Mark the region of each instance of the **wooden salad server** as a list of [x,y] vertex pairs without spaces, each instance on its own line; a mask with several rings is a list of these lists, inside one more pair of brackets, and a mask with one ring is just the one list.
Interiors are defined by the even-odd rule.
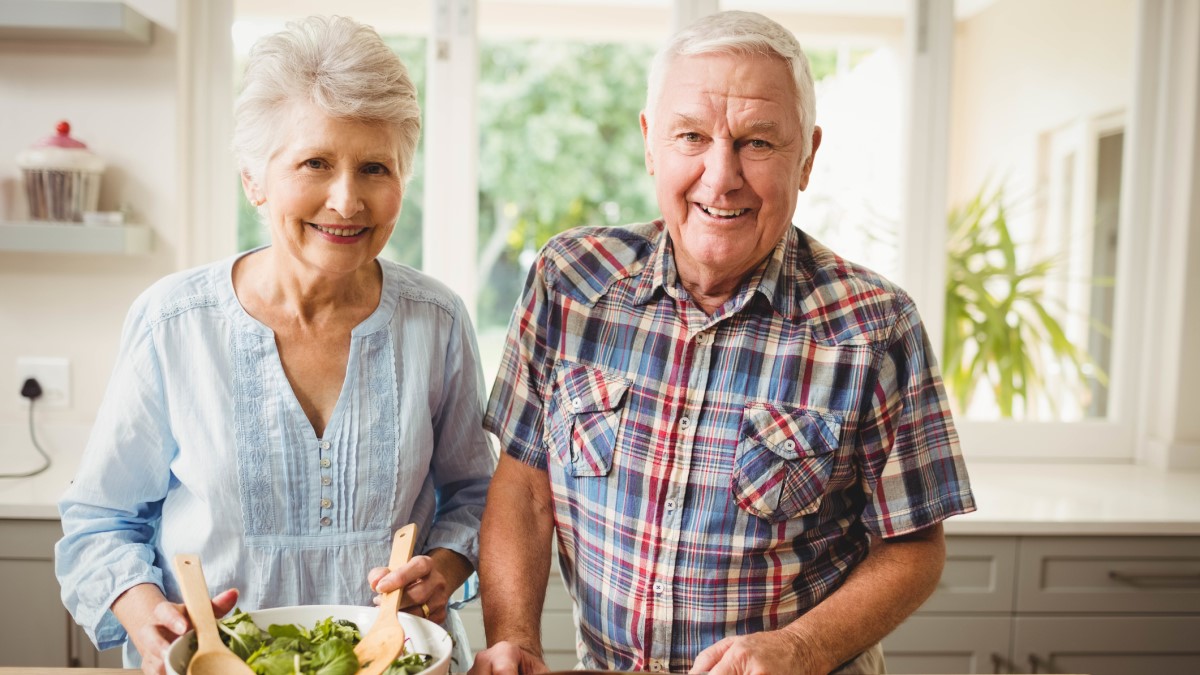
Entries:
[[[376,621],[354,650],[360,664],[358,675],[380,675],[402,653],[406,636],[397,616],[403,589],[397,589],[383,595],[379,607],[379,611]],[[416,524],[409,524],[395,532],[388,568],[394,570],[408,562],[414,550],[416,534]]]
[[187,675],[254,675],[253,670],[239,657],[226,647],[220,636],[199,557],[192,554],[179,554],[174,559],[175,568],[181,588],[187,612],[196,634],[198,647],[187,667]]

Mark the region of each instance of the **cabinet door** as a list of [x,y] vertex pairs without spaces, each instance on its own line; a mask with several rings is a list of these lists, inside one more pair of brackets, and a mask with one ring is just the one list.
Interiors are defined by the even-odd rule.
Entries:
[[1009,616],[933,616],[921,614],[912,616],[883,641],[887,672],[895,674],[916,673],[930,675],[956,673],[997,673],[997,663],[1005,663],[1010,650],[1011,622]]
[[1015,621],[1013,656],[1018,665],[1027,672],[1060,673],[1087,673],[1091,675],[1128,675],[1133,673],[1163,675],[1200,673],[1200,616],[1110,617],[1018,617]]
[[64,667],[69,665],[69,634],[73,625],[61,602],[53,564],[53,545],[62,534],[58,521],[9,520],[0,522],[0,596],[4,602],[4,610],[0,619],[0,666],[19,666]]
[[1200,537],[1026,537],[1021,540],[1017,612],[1193,613],[1200,611]]
[[1011,612],[1014,606],[1014,589],[1017,551],[1017,537],[947,536],[946,541],[946,561],[938,584],[933,594],[920,608],[920,612],[965,613],[988,613]]

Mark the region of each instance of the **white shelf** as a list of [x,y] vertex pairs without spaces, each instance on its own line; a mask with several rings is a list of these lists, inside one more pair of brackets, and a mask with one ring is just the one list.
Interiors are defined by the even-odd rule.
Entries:
[[0,223],[0,251],[108,254],[138,254],[147,253],[151,250],[153,240],[152,231],[149,227],[137,225],[110,226],[85,225],[77,223],[34,222]]
[[152,22],[142,14],[120,1],[93,2],[77,0],[0,0],[0,40],[84,41],[105,43],[150,44],[152,35]]

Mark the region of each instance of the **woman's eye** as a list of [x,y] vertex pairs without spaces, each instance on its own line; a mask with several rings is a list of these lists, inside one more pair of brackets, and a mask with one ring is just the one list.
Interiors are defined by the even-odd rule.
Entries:
[[319,159],[309,159],[304,162],[304,167],[312,169],[321,169],[324,165],[323,161]]
[[390,172],[387,167],[381,164],[368,164],[364,169],[365,172],[372,175],[385,175]]

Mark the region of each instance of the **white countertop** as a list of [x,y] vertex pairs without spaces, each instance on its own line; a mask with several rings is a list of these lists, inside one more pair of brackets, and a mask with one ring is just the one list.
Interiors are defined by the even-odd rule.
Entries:
[[[960,535],[1200,535],[1200,471],[1172,472],[1125,464],[1012,464],[973,462],[968,458],[968,469],[978,508],[976,512],[951,518],[945,524],[946,533]],[[58,519],[57,501],[73,478],[87,437],[87,427],[64,425],[38,432],[43,445],[54,461],[48,472],[27,479],[0,479],[0,519]],[[29,444],[27,428],[5,426],[0,431],[6,441],[0,454],[0,472],[18,472],[39,466],[40,458]]]

